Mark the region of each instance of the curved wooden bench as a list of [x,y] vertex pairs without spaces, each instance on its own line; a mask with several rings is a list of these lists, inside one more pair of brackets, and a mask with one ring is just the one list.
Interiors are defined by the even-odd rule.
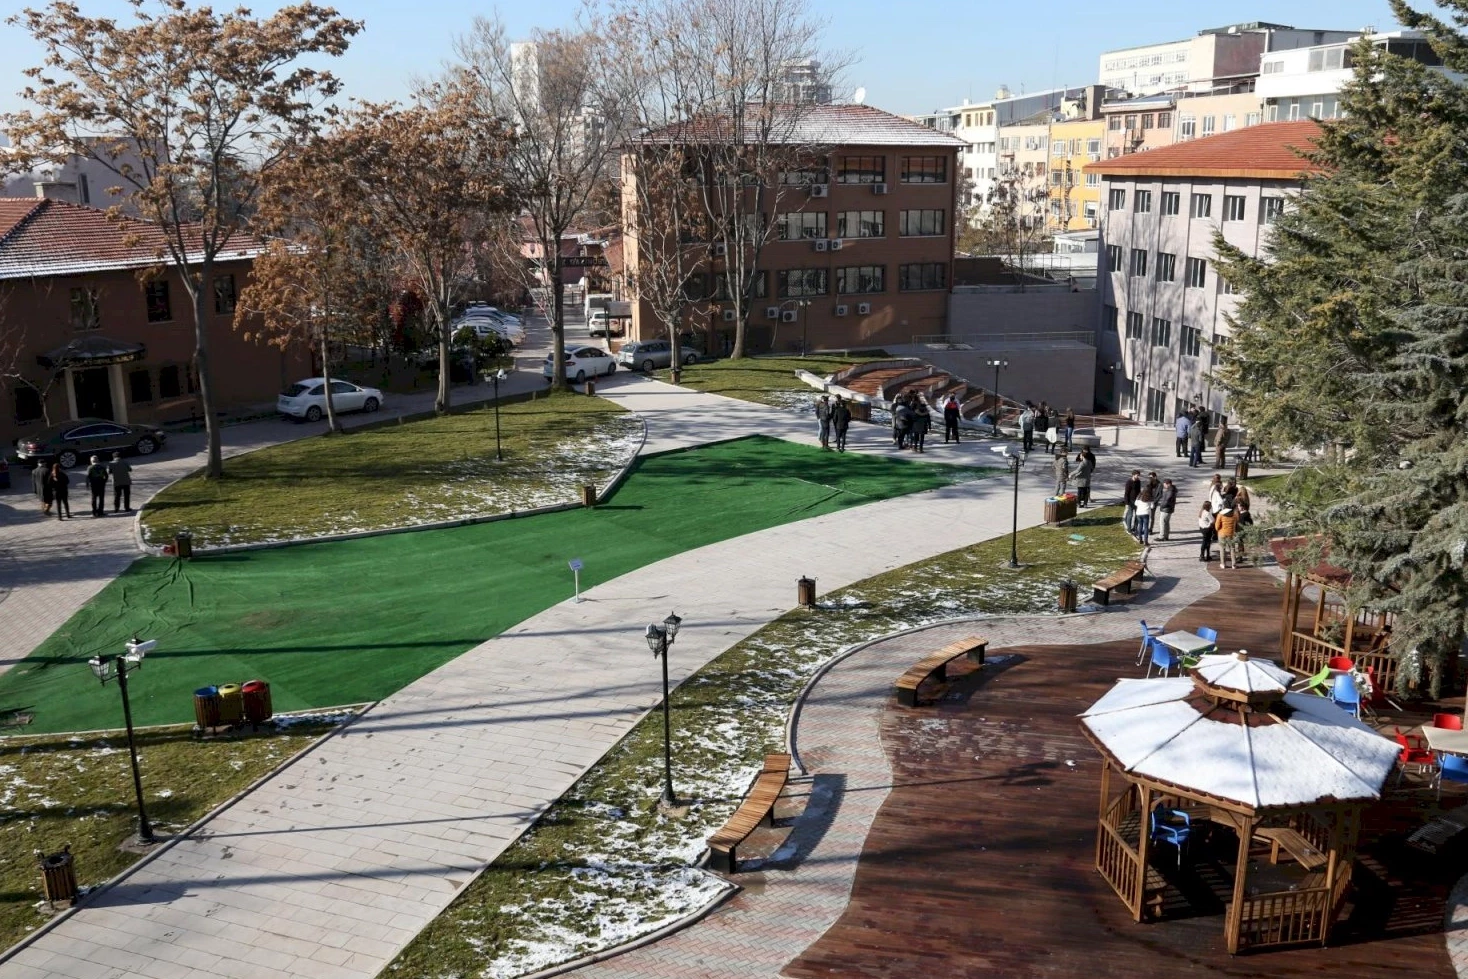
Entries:
[[732,874],[737,872],[737,847],[762,823],[773,825],[775,804],[788,779],[792,757],[788,754],[768,754],[765,759],[764,767],[743,802],[722,828],[709,839],[710,867]]
[[935,677],[941,683],[946,682],[946,667],[948,662],[964,654],[981,667],[984,663],[988,639],[984,637],[970,636],[949,644],[910,667],[894,682],[894,692],[898,701],[902,706],[917,707],[917,691],[921,684],[930,677]]
[[1103,606],[1109,606],[1111,592],[1119,590],[1127,594],[1132,592],[1134,582],[1143,578],[1145,573],[1145,560],[1130,561],[1120,570],[1094,583],[1093,588],[1093,602]]

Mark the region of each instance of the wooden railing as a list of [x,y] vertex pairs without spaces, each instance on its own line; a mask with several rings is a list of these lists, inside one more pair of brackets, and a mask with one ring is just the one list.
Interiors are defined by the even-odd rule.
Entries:
[[1229,914],[1238,924],[1237,948],[1230,951],[1269,946],[1321,941],[1325,937],[1333,895],[1330,889],[1322,886],[1291,891],[1268,893],[1247,898],[1236,908],[1230,904]]
[[1126,842],[1115,828],[1102,821],[1098,826],[1097,868],[1131,911],[1136,914],[1137,885],[1140,866],[1138,851]]
[[1377,651],[1352,653],[1307,633],[1294,632],[1286,661],[1287,668],[1303,676],[1311,676],[1323,669],[1331,657],[1347,657],[1353,660],[1358,670],[1364,670],[1368,665],[1372,668],[1376,684],[1380,689],[1389,690],[1394,688],[1398,664],[1397,658],[1389,649]]

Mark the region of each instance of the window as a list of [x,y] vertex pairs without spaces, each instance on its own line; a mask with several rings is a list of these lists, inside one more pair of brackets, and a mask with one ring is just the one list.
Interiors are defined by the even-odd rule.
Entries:
[[1180,214],[1180,193],[1164,191],[1161,196],[1161,213],[1165,216],[1174,216]]
[[1134,277],[1143,277],[1147,274],[1148,258],[1148,252],[1144,249],[1132,248],[1130,255],[1130,275]]
[[710,298],[713,293],[710,283],[705,275],[701,273],[692,273],[684,281],[681,287],[681,293],[684,300],[691,302],[700,302]]
[[1209,218],[1211,215],[1211,208],[1212,194],[1205,194],[1193,193],[1191,200],[1191,216],[1194,218]]
[[1157,115],[1157,128],[1162,129],[1170,129],[1172,124],[1172,112],[1159,112]]
[[1197,288],[1203,288],[1206,281],[1207,262],[1203,259],[1197,258],[1188,258],[1186,265],[1186,283],[1188,287]]
[[1108,130],[1114,132],[1123,130],[1123,121],[1121,115],[1114,115],[1109,118],[1108,125]]
[[135,404],[152,402],[152,394],[151,376],[147,369],[137,369],[129,372],[128,378],[130,397],[130,403]]
[[885,212],[881,210],[839,212],[837,216],[837,238],[876,238],[885,237],[884,220]]
[[1121,245],[1107,244],[1107,271],[1116,272],[1121,270],[1123,257],[1122,249]]
[[1124,210],[1126,206],[1126,193],[1125,189],[1116,188],[1109,190],[1108,199],[1108,210],[1115,211]]
[[885,156],[847,156],[840,159],[836,182],[846,184],[868,184],[885,182]]
[[946,267],[944,263],[913,263],[899,266],[899,290],[904,291],[934,290],[946,288]]
[[166,322],[172,320],[168,280],[155,280],[146,284],[144,288],[145,293],[146,315],[147,321],[151,323]]
[[1234,114],[1224,114],[1222,132],[1229,132],[1237,128],[1237,116]]
[[785,240],[827,238],[827,213],[823,212],[786,212],[778,215],[779,238]]
[[1275,60],[1273,61],[1266,61],[1262,64],[1261,73],[1266,74],[1281,73],[1284,69],[1284,60]]
[[1213,135],[1215,131],[1215,116],[1211,115],[1203,116],[1202,125],[1202,135],[1205,136]]
[[14,411],[14,419],[16,423],[26,423],[44,419],[42,400],[38,391],[26,384],[16,383],[13,387]]
[[836,269],[838,294],[852,294],[879,293],[885,291],[885,266],[879,265],[847,267]]
[[1315,72],[1329,70],[1338,70],[1351,67],[1353,62],[1350,52],[1347,48],[1333,48],[1329,49],[1315,49],[1310,51],[1308,57],[1307,72]]
[[225,315],[234,313],[237,302],[235,278],[233,274],[217,275],[213,280],[214,292],[214,307],[217,314]]
[[1241,290],[1226,279],[1220,276],[1220,290],[1223,295],[1231,295],[1238,294]]
[[1186,140],[1194,138],[1196,134],[1196,122],[1195,117],[1188,115],[1179,115],[1179,140]]
[[1118,332],[1119,322],[1119,312],[1118,308],[1109,304],[1103,305],[1103,328],[1109,333],[1114,334]]
[[1262,197],[1261,202],[1261,223],[1266,224],[1275,223],[1283,213],[1285,201],[1280,197]]
[[[1097,217],[1098,203],[1094,201],[1085,201],[1083,204],[1083,216],[1089,221],[1094,222]],[[1094,227],[1094,223],[1090,226]]]
[[761,270],[755,273],[753,280],[753,296],[757,298],[765,298],[769,296],[768,279],[768,271]]
[[900,236],[933,236],[945,234],[945,212],[940,209],[925,209],[923,210],[904,210],[900,212]]
[[1241,221],[1245,219],[1246,197],[1239,195],[1226,195],[1224,197],[1224,212],[1223,217],[1225,221]]
[[827,269],[791,269],[778,272],[779,296],[783,298],[814,296],[822,296],[828,294]]
[[1202,339],[1201,329],[1184,325],[1181,329],[1180,338],[1181,352],[1183,356],[1198,357],[1201,353]]
[[1126,323],[1126,335],[1127,339],[1142,339],[1144,332],[1144,316],[1139,312],[1128,312]]
[[1146,421],[1155,422],[1161,421],[1165,418],[1167,391],[1149,387],[1147,396]]
[[1164,282],[1172,282],[1175,278],[1175,254],[1158,252],[1156,270],[1157,281]]
[[1129,114],[1125,116],[1125,128],[1128,130],[1132,130],[1137,128],[1137,116],[1134,114]]
[[1062,186],[1064,179],[1064,171],[1057,169],[1049,171],[1050,179],[1050,184],[1053,188]]
[[1154,317],[1152,322],[1150,344],[1155,347],[1170,347],[1171,333],[1171,321]]
[[70,317],[71,327],[75,330],[94,330],[100,328],[100,312],[98,290],[93,287],[78,287],[70,289]]
[[78,174],[78,190],[81,204],[90,204],[90,192],[89,179],[86,173]]
[[1100,175],[1097,173],[1087,172],[1085,175],[1085,187],[1099,187],[1100,183]]
[[1134,210],[1138,213],[1150,213],[1152,209],[1152,191],[1137,190],[1134,196]]
[[181,392],[180,368],[176,365],[168,365],[161,368],[159,372],[159,397],[164,399],[180,397]]
[[1101,138],[1091,138],[1086,140],[1086,151],[1088,156],[1091,161],[1099,160],[1101,149]]
[[904,156],[902,160],[902,183],[916,183],[937,184],[946,182],[946,156]]
[[1252,126],[1260,124],[1261,120],[1261,113],[1256,111],[1257,112],[1251,112],[1246,114],[1245,127]]
[[824,168],[812,168],[810,169],[782,170],[779,174],[779,183],[786,186],[807,186],[827,183],[828,174]]

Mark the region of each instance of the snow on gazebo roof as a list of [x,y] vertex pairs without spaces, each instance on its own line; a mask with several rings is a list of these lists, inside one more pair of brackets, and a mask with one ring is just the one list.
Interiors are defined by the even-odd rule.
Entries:
[[1202,678],[1209,686],[1246,694],[1282,694],[1287,691],[1294,678],[1293,674],[1265,660],[1243,658],[1234,654],[1211,654],[1201,657],[1192,670],[1193,675]]
[[[1254,810],[1273,807],[1301,807],[1321,802],[1376,799],[1395,762],[1399,748],[1328,700],[1311,694],[1282,693],[1266,708],[1250,708],[1211,697],[1192,677],[1144,680],[1122,679],[1080,716],[1087,733],[1127,773],[1174,785],[1186,791],[1239,803]],[[1222,656],[1204,658],[1235,661],[1209,665],[1216,675],[1233,672],[1250,662]],[[1242,679],[1252,682],[1269,676],[1263,671],[1246,670]]]

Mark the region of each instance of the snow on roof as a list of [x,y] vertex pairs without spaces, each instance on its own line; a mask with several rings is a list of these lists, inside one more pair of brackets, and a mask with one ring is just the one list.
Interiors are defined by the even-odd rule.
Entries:
[[1375,799],[1395,763],[1398,747],[1326,699],[1307,694],[1284,694],[1280,713],[1268,715],[1265,723],[1238,723],[1206,716],[1190,701],[1199,690],[1189,677],[1152,680],[1121,680],[1081,716],[1088,733],[1128,772],[1197,792],[1238,802],[1255,809],[1305,805],[1327,800]]
[[1234,654],[1213,654],[1201,657],[1192,673],[1215,687],[1249,693],[1286,692],[1294,679],[1293,675],[1268,661],[1255,659],[1241,659]]
[[[792,145],[932,147],[957,150],[967,144],[956,137],[868,105],[832,103],[773,108],[768,137],[769,143]],[[660,127],[639,137],[638,142],[695,142],[728,138],[735,124],[722,116],[710,114]],[[757,128],[761,115],[758,105],[752,105],[749,116],[742,124],[751,131]]]

